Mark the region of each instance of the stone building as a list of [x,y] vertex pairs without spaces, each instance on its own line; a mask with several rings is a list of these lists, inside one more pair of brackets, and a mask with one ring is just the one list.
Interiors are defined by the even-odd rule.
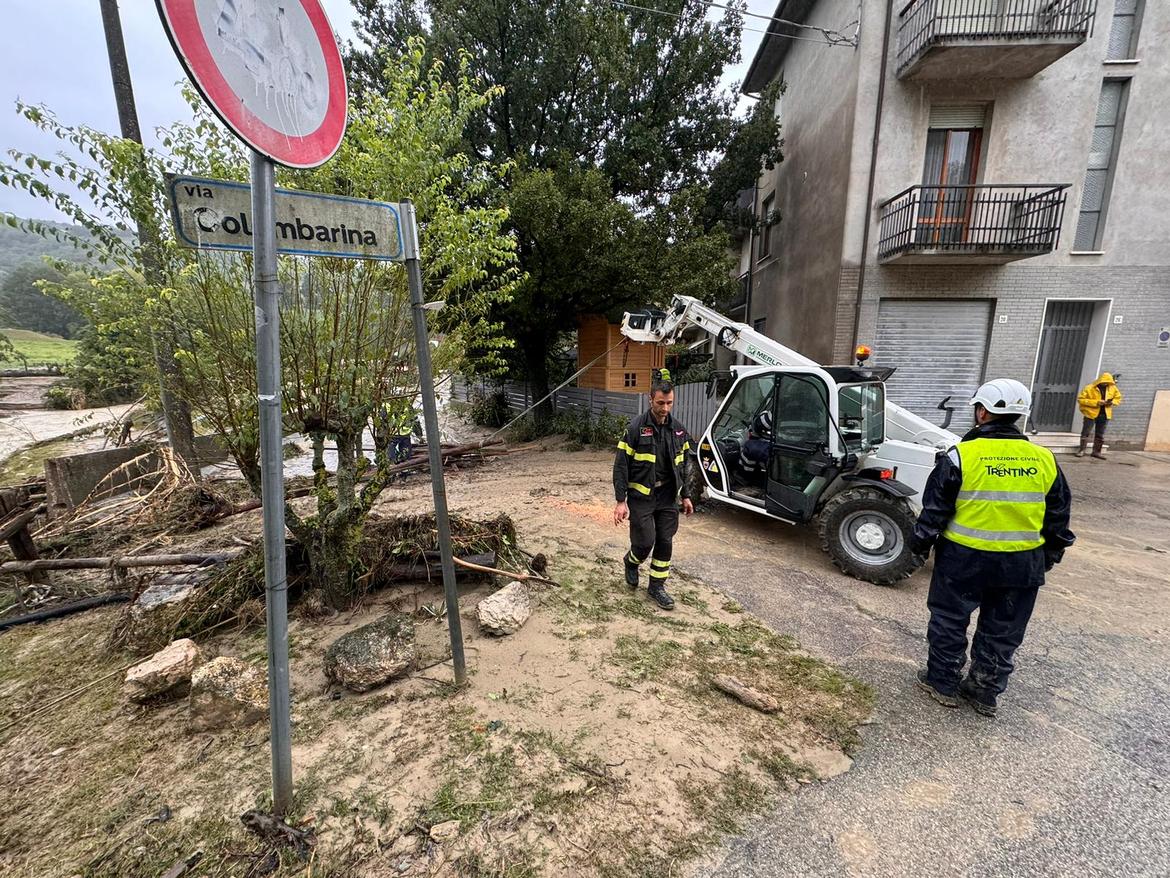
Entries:
[[[1170,408],[1170,185],[1170,117],[1163,107],[1170,90],[1170,3],[1128,0],[781,0],[744,81],[743,93],[754,96],[779,77],[787,87],[775,106],[783,127],[785,161],[761,177],[751,196],[760,225],[744,242],[741,263],[748,296],[747,323],[823,362],[846,362],[858,342],[874,347],[873,364],[899,367],[888,386],[891,398],[940,423],[944,398],[957,402],[954,429],[970,422],[965,399],[985,377],[1014,376],[1032,388],[1035,408],[1029,429],[1060,434],[1080,427],[1074,397],[1102,368],[1117,373],[1125,398],[1108,436],[1115,446],[1143,447],[1155,408]],[[830,47],[818,27],[840,38]]]

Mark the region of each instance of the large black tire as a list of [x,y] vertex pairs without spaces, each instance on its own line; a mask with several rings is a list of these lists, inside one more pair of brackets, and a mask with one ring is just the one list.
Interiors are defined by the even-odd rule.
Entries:
[[823,548],[843,572],[856,578],[879,585],[892,585],[909,576],[921,566],[924,560],[911,552],[910,543],[915,517],[907,501],[872,487],[859,486],[841,491],[828,500],[819,515],[819,531]]

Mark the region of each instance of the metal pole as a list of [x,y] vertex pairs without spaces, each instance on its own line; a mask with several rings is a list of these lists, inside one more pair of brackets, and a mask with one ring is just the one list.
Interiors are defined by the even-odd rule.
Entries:
[[[174,342],[169,330],[156,328],[151,329],[152,352],[159,375],[160,398],[166,435],[171,446],[195,477],[199,478],[198,458],[195,452],[190,410],[186,401],[176,395],[173,388],[178,370],[174,357]],[[114,93],[122,137],[142,145],[142,140],[124,42],[117,0],[100,0],[100,4]],[[157,289],[165,285],[159,258],[161,247],[156,228],[135,210],[134,220],[141,249],[144,275],[148,284]]]
[[287,814],[292,798],[286,561],[282,437],[279,290],[275,236],[275,171],[273,162],[253,151],[251,161],[251,187],[254,254],[254,299],[256,323],[257,376],[261,450],[263,531],[264,537],[270,728],[274,814]]
[[463,685],[467,679],[449,522],[441,457],[440,436],[425,312],[416,220],[412,202],[408,199],[401,204],[405,259],[415,332],[422,400],[442,565],[445,599],[456,685]]

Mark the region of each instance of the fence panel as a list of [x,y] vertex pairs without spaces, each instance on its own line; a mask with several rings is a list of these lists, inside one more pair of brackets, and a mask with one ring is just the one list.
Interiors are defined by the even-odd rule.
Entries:
[[683,424],[691,434],[697,438],[704,432],[722,401],[722,397],[707,397],[707,383],[702,382],[675,386],[675,403],[673,413],[673,418]]

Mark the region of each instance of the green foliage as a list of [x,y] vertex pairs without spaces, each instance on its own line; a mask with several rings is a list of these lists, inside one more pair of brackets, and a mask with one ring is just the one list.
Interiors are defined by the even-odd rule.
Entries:
[[469,415],[473,423],[479,426],[498,428],[506,424],[510,414],[507,396],[503,389],[495,389],[488,391],[476,387],[470,394],[470,404]]
[[768,85],[761,93],[748,118],[739,122],[718,165],[713,170],[704,208],[705,223],[709,227],[721,221],[733,232],[742,232],[765,219],[754,217],[751,210],[739,210],[736,205],[740,191],[756,186],[762,167],[770,169],[783,160],[780,124],[775,105],[787,87],[779,78]]
[[80,227],[61,223],[45,222],[41,224],[47,229],[55,229],[63,238],[59,240],[56,236],[45,237],[22,226],[22,220],[13,217],[11,222],[0,222],[0,279],[18,268],[31,264],[41,265],[46,259],[72,262],[84,258],[84,253],[76,248],[70,241],[71,237],[89,237]]
[[64,279],[60,271],[43,263],[26,263],[11,270],[0,283],[0,324],[10,327],[29,330],[59,336],[66,339],[73,338],[85,323],[81,315],[65,302],[45,292],[45,284],[60,284]]
[[660,303],[679,292],[710,301],[730,292],[729,238],[708,217],[708,186],[715,159],[731,141],[744,161],[766,133],[759,124],[740,137],[745,125],[732,119],[735,97],[719,85],[724,66],[738,61],[742,6],[733,3],[718,22],[707,20],[708,6],[697,0],[668,0],[653,11],[560,1],[501,4],[484,0],[355,0],[359,34],[375,51],[352,50],[348,60],[361,89],[385,91],[379,52],[398,48],[409,35],[427,31],[435,58],[453,58],[470,51],[469,73],[504,92],[469,118],[464,134],[474,154],[508,158],[517,163],[506,196],[526,278],[511,301],[493,309],[516,342],[510,360],[530,377],[538,398],[550,389],[550,360],[583,313],[613,314],[631,306]]

